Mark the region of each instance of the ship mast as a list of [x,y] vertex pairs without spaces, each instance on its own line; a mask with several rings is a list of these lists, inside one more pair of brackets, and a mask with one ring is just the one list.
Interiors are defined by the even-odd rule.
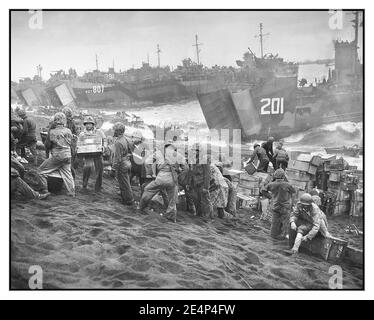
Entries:
[[96,70],[98,71],[99,70],[98,65],[98,56],[99,55],[95,54],[96,60]]
[[158,43],[157,45],[157,51],[156,52],[158,56],[158,68],[160,68],[160,55],[161,51]]
[[259,25],[260,33],[257,35],[255,35],[255,38],[259,38],[260,40],[261,57],[262,59],[264,58],[263,49],[263,38],[266,36],[270,35],[270,33],[263,34],[263,23],[260,23]]
[[40,64],[37,66],[37,74],[40,80],[42,80],[42,73],[41,73],[43,68],[42,67]]
[[199,48],[199,46],[203,45],[203,43],[198,43],[198,36],[196,33],[195,38],[195,44],[192,46],[196,47],[197,60],[197,64],[200,65],[200,60],[199,53],[202,51]]

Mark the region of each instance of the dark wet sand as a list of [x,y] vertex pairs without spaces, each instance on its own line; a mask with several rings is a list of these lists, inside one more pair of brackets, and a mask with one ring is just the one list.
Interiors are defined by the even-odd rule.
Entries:
[[[171,289],[328,289],[329,271],[331,264],[318,258],[302,254],[297,258],[289,258],[282,251],[287,248],[287,243],[273,242],[269,236],[269,226],[258,219],[258,215],[251,220],[253,213],[243,210],[239,212],[237,219],[206,221],[183,212],[178,213],[178,223],[166,222],[157,212],[151,212],[147,215],[141,215],[123,206],[120,202],[115,181],[110,179],[104,179],[103,192],[96,195],[93,191],[93,179],[88,192],[84,192],[79,188],[82,176],[78,175],[78,187],[77,196],[73,198],[63,195],[52,195],[47,200],[26,202],[12,201],[11,208],[11,287],[15,289],[20,288],[28,288],[28,270],[30,265],[39,265],[43,268],[44,288],[55,289],[101,288],[114,289],[154,288]],[[363,271],[358,268],[343,266],[344,274],[344,289],[358,289],[363,287]]]

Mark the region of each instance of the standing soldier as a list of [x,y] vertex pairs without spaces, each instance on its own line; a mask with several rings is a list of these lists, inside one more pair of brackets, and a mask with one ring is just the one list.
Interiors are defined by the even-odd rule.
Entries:
[[[90,178],[92,168],[94,167],[96,175],[95,190],[96,192],[100,192],[102,187],[103,167],[103,158],[102,154],[95,154],[91,155],[84,155],[83,180],[83,188],[86,189],[88,184],[89,176]],[[105,136],[103,132],[99,128],[99,130],[95,128],[95,122],[92,116],[88,116],[84,119],[84,123],[85,128],[83,132],[80,133],[79,137],[95,137],[99,136],[102,140],[102,144],[104,149]]]
[[131,147],[129,142],[124,135],[125,131],[125,124],[118,122],[113,126],[115,141],[114,145],[113,166],[120,189],[121,195],[122,200],[124,204],[129,206],[133,205],[134,201],[133,194],[130,182],[131,164],[131,155],[132,157]]
[[272,200],[272,214],[271,233],[271,237],[278,240],[284,240],[288,231],[289,223],[289,219],[291,211],[292,203],[292,194],[296,192],[292,185],[288,182],[285,181],[285,172],[281,169],[277,169],[274,174],[274,181],[267,184],[263,187],[264,192],[265,191],[271,192]]
[[169,220],[176,222],[177,211],[176,206],[178,195],[178,178],[179,166],[182,164],[180,159],[177,154],[177,159],[175,159],[176,148],[173,144],[167,143],[164,147],[164,155],[162,159],[158,159],[157,164],[157,174],[156,179],[147,185],[141,198],[139,206],[140,210],[144,211],[151,199],[159,192],[166,192],[168,200],[166,212],[164,216]]
[[205,161],[200,161],[200,154],[199,145],[195,145],[196,155],[196,164],[190,164],[190,175],[189,188],[195,207],[196,214],[199,216],[208,217],[212,217],[213,213],[213,208],[210,197],[209,188],[210,188],[211,174],[210,164],[206,161],[206,163],[200,163]]
[[75,186],[73,177],[71,171],[71,146],[72,134],[69,129],[65,128],[66,118],[63,113],[60,112],[55,114],[54,119],[54,128],[50,130],[49,134],[48,147],[51,152],[51,156],[42,163],[38,169],[43,183],[44,189],[48,190],[47,181],[47,176],[55,171],[59,172],[69,195],[75,196]]
[[283,148],[283,143],[281,142],[279,142],[274,153],[274,159],[276,162],[276,169],[283,168],[281,169],[286,170],[288,166],[289,158],[287,151]]
[[71,147],[72,157],[72,163],[71,168],[73,176],[75,177],[75,166],[74,168],[76,156],[77,138],[78,134],[78,129],[74,122],[72,109],[68,107],[64,107],[62,110],[66,117],[66,128],[70,129],[73,135]]
[[272,163],[274,170],[276,170],[276,162],[274,158],[274,154],[273,145],[275,139],[273,138],[275,137],[269,137],[267,141],[268,142],[263,143],[262,146],[265,150],[268,158],[271,163]]

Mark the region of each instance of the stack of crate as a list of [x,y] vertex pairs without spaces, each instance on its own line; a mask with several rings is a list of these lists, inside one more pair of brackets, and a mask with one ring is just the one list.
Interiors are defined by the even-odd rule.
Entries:
[[296,160],[290,160],[286,172],[288,181],[292,184],[297,191],[296,198],[299,198],[302,193],[309,191],[315,186],[316,180],[317,168],[321,165],[322,161],[320,156],[314,156],[310,154],[299,154]]
[[353,171],[346,170],[348,166],[347,162],[342,158],[338,158],[340,159],[332,160],[329,164],[325,165],[325,171],[329,172],[329,179],[327,185],[328,191],[336,194],[336,198],[335,209],[333,215],[349,215],[351,208],[351,202],[353,198],[353,194],[357,187],[358,180]]
[[363,192],[363,188],[358,188],[353,194],[353,198],[351,202],[351,208],[350,215],[357,217],[361,217],[363,216],[364,206],[363,197],[364,199]]
[[246,208],[252,208],[257,207],[259,202],[261,185],[268,175],[264,173],[254,173],[253,175],[249,175],[245,170],[238,172],[237,171],[235,175],[231,175],[233,183],[237,189],[237,197],[239,201],[239,206]]

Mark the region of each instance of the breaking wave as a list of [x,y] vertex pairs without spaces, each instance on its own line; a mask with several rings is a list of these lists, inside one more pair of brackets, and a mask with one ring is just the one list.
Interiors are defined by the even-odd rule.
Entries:
[[312,128],[304,132],[294,134],[284,139],[286,143],[293,145],[314,146],[318,145],[319,147],[342,146],[350,146],[356,144],[361,145],[363,136],[363,126],[362,122],[357,123],[351,122],[336,122],[338,123],[326,124],[319,127]]

